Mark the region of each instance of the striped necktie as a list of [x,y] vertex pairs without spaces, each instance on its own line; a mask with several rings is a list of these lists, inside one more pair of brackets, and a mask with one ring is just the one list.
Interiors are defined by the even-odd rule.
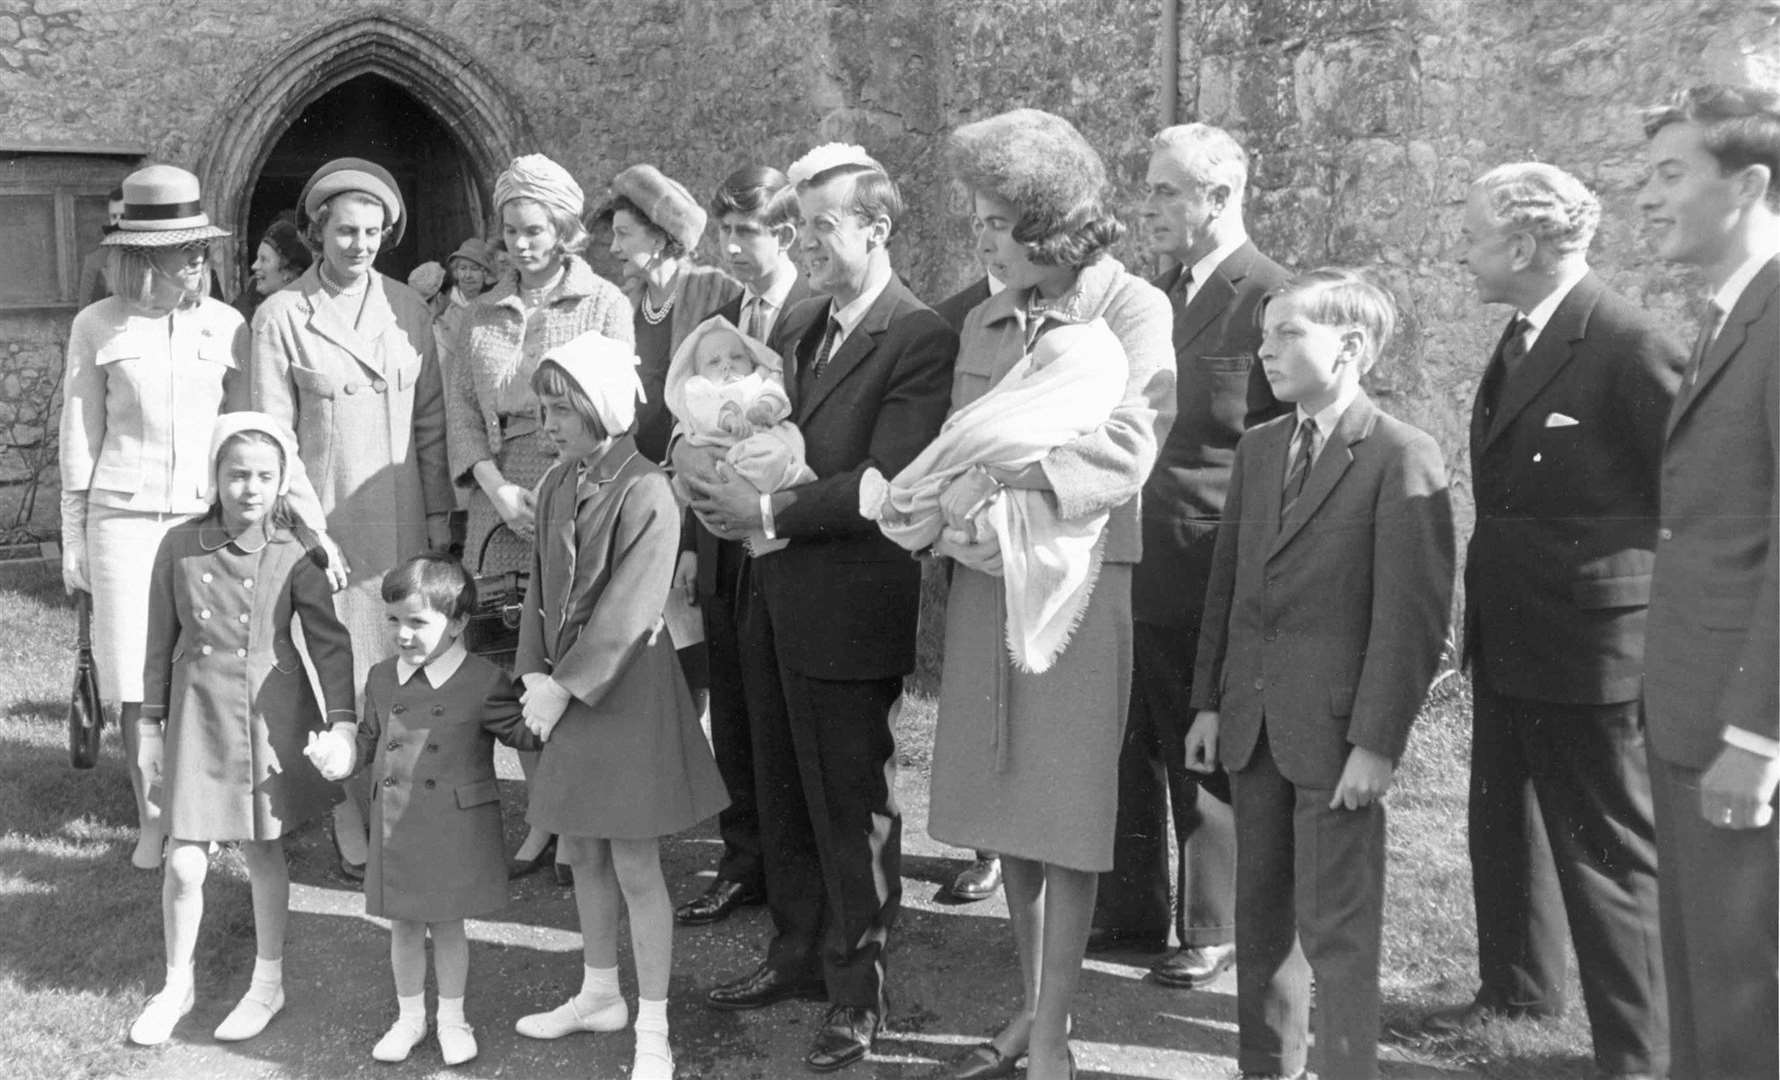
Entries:
[[1700,331],[1689,357],[1685,371],[1685,384],[1691,388],[1696,384],[1704,357],[1715,337],[1724,313],[1715,302],[1708,302]]
[[1305,418],[1299,425],[1295,439],[1297,450],[1282,492],[1282,516],[1288,512],[1303,492],[1314,460],[1316,438],[1318,429],[1314,418]]
[[812,374],[816,379],[820,380],[831,358],[835,343],[841,332],[841,328],[838,320],[831,317],[812,366]]

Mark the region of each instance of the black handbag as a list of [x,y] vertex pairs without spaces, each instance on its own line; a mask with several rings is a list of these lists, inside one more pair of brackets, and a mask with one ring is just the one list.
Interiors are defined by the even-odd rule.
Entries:
[[467,622],[464,637],[467,650],[511,670],[517,649],[521,613],[530,576],[529,572],[515,571],[486,575],[480,573],[490,542],[499,531],[511,529],[503,523],[488,532],[482,543],[475,569],[476,603]]
[[75,769],[91,769],[97,764],[100,754],[103,718],[103,709],[91,646],[91,595],[83,590],[76,593],[76,606],[78,619],[77,666],[67,717],[70,763]]

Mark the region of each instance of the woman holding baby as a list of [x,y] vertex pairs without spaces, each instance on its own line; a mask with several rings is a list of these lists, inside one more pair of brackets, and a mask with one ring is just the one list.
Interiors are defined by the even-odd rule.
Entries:
[[[1118,753],[1129,699],[1132,652],[1129,575],[1140,553],[1138,495],[1172,419],[1175,400],[1170,308],[1164,296],[1104,253],[1123,231],[1105,203],[1106,171],[1098,155],[1068,122],[1041,111],[1020,109],[958,128],[948,146],[952,173],[973,193],[981,260],[1008,288],[974,309],[964,324],[953,383],[953,417],[935,447],[992,446],[980,433],[1002,431],[1020,452],[992,464],[982,455],[937,488],[941,530],[933,550],[952,561],[939,718],[933,759],[930,833],[950,845],[1003,853],[1005,891],[1022,970],[1025,999],[998,1033],[955,1063],[955,1078],[1009,1076],[1024,1054],[1032,1080],[1062,1080],[1076,1072],[1068,1044],[1070,1006],[1090,925],[1098,874],[1112,867]],[[1073,589],[1057,598],[1032,555],[1038,549],[1057,551]],[[1048,636],[1019,621],[1010,658],[1009,612],[1043,612]],[[1097,409],[1081,386],[1111,382]],[[1058,432],[1049,447],[1031,445],[1032,430]]]
[[[518,277],[505,277],[465,312],[453,349],[456,357],[447,391],[447,441],[453,481],[471,490],[464,560],[473,573],[484,575],[531,569],[536,484],[555,457],[539,426],[538,401],[529,384],[543,354],[590,331],[627,342],[633,339],[630,303],[617,287],[595,273],[580,254],[589,239],[581,220],[585,196],[568,171],[544,155],[519,156],[496,180],[493,199],[506,250]],[[550,864],[550,835],[534,831],[523,843],[512,866],[516,875]],[[536,755],[522,754],[528,776]]]

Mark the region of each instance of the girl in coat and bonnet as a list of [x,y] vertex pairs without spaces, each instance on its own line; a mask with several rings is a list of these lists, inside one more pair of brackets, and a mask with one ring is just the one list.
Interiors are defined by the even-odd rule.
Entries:
[[263,413],[239,412],[218,416],[211,435],[212,503],[209,512],[176,526],[160,544],[151,577],[142,720],[164,725],[162,772],[168,838],[162,903],[167,967],[165,983],[130,1028],[131,1041],[148,1046],[165,1042],[194,1002],[193,954],[203,910],[203,888],[212,843],[239,840],[251,881],[257,953],[250,989],[214,1033],[219,1041],[254,1038],[283,1007],[282,956],[290,899],[283,835],[329,807],[329,787],[302,761],[305,736],[324,720],[292,635],[293,622],[299,620],[329,720],[350,732],[354,718],[354,675],[350,640],[333,607],[332,589],[313,534],[296,522],[285,501],[296,456],[295,437],[283,423]]
[[672,1080],[673,1064],[667,1036],[666,1001],[672,957],[672,912],[659,860],[659,838],[682,830],[722,810],[728,799],[661,618],[678,552],[680,513],[666,476],[640,452],[630,433],[641,388],[632,345],[591,331],[547,353],[530,381],[541,402],[543,429],[562,459],[541,479],[537,499],[537,542],[514,670],[523,687],[524,722],[545,743],[530,786],[530,825],[558,834],[558,858],[571,865],[584,949],[584,981],[580,993],[554,1010],[524,1017],[516,1025],[521,1035],[550,1040],[580,1031],[617,1031],[628,1019],[616,972],[619,905],[628,910],[639,992],[633,1080]]

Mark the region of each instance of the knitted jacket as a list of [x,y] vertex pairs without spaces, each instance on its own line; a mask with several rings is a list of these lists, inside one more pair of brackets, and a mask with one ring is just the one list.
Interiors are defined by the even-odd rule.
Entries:
[[[617,286],[596,274],[578,255],[565,257],[565,274],[528,329],[515,278],[504,279],[467,309],[454,346],[454,368],[447,396],[447,435],[451,473],[459,484],[468,484],[471,467],[483,460],[498,459],[503,439],[535,430],[538,402],[529,385],[543,354],[591,330],[627,342],[634,341],[632,305]],[[504,435],[501,417],[511,417]]]

